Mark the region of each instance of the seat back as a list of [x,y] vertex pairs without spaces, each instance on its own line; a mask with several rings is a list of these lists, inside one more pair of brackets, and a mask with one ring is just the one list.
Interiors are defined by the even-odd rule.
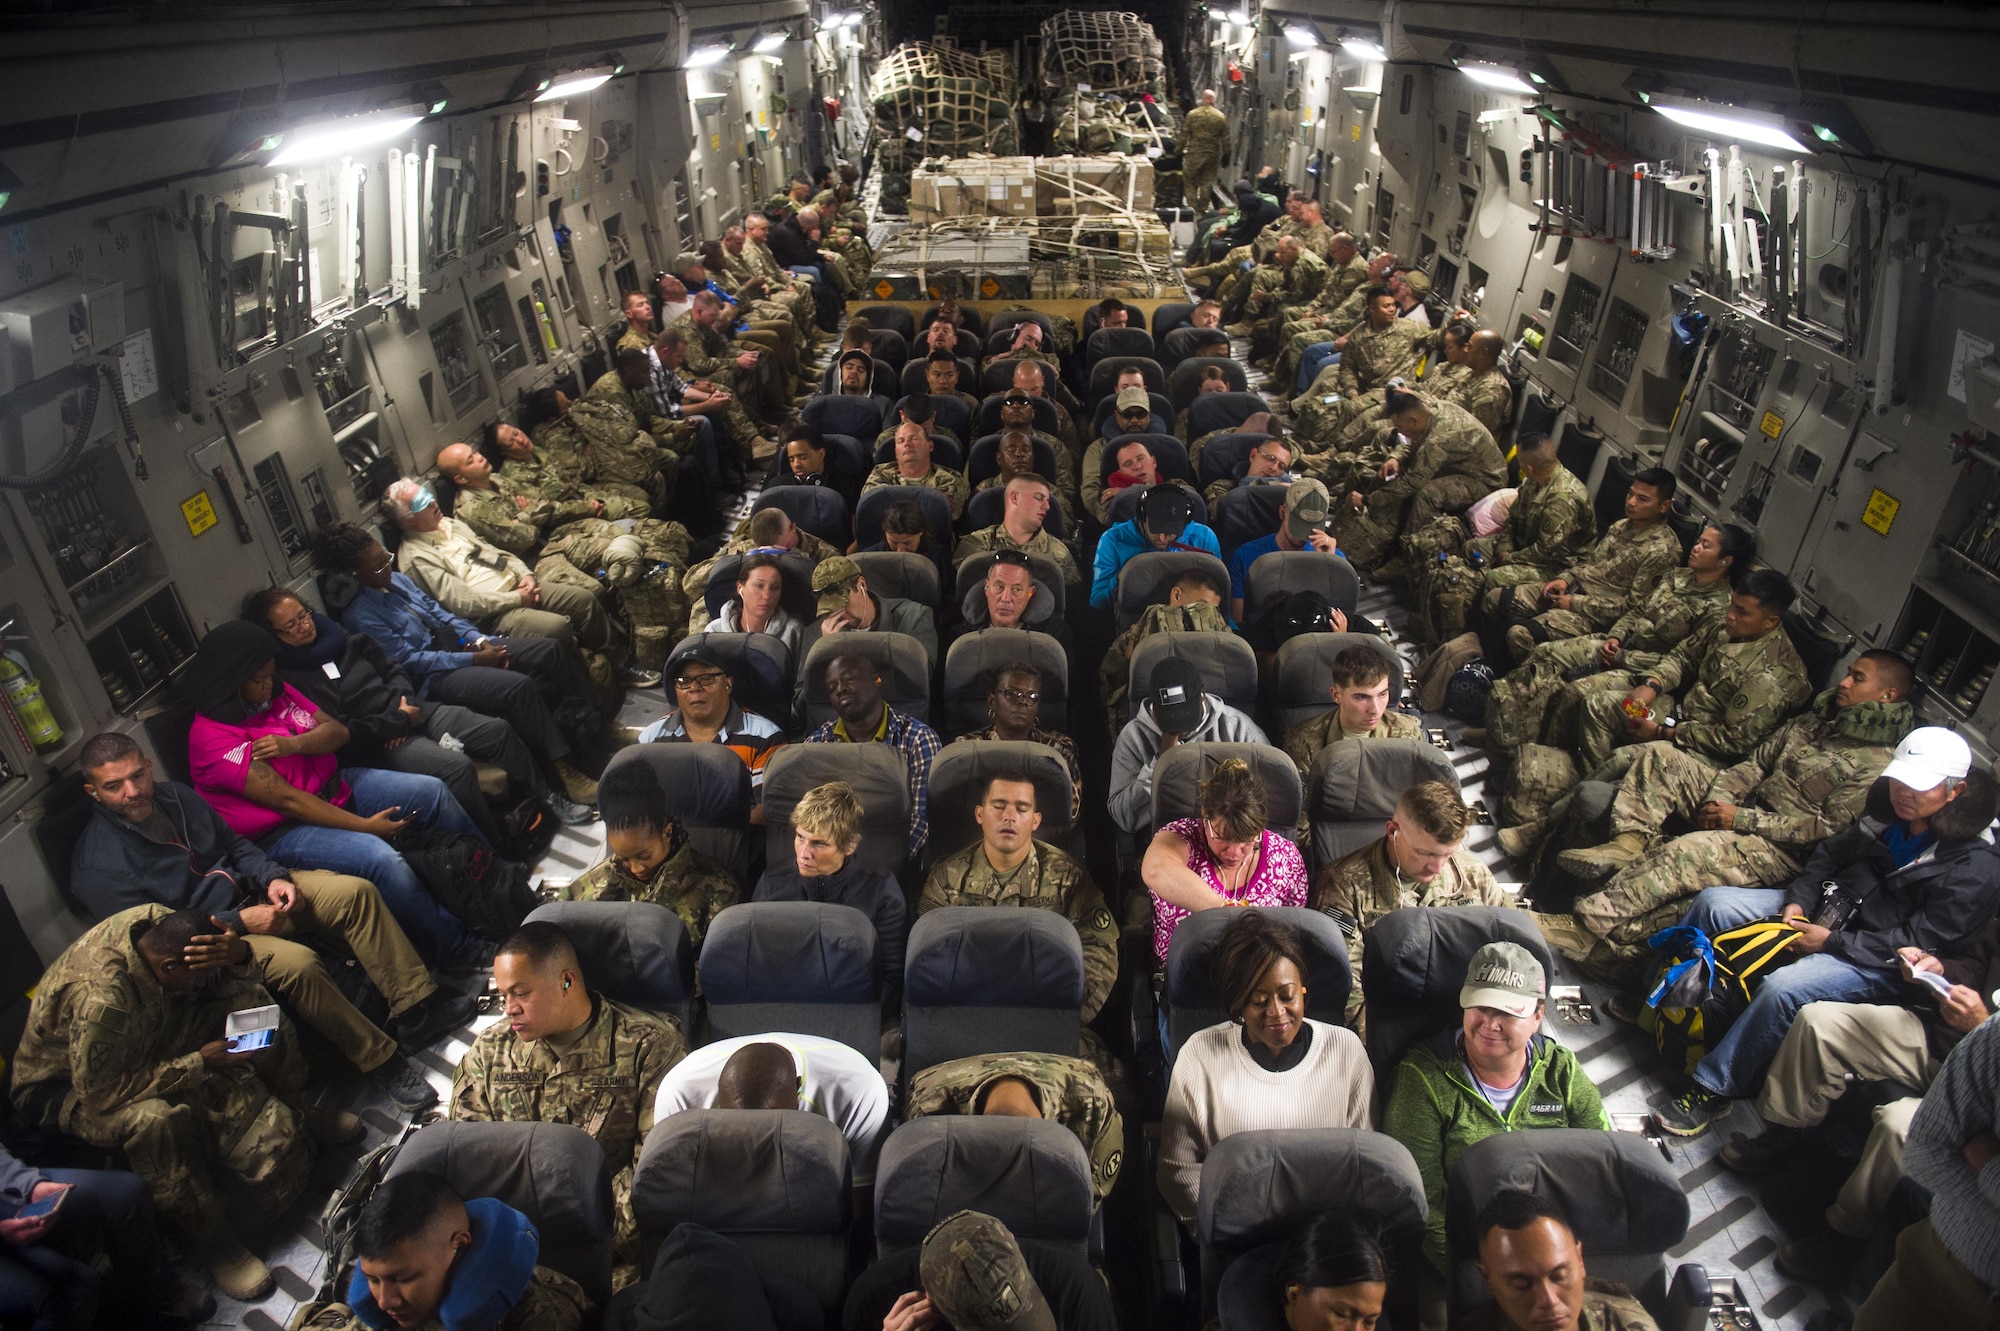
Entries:
[[803,725],[810,730],[835,718],[826,687],[825,670],[834,657],[849,655],[865,657],[876,665],[882,676],[883,696],[890,706],[928,723],[930,712],[930,662],[923,644],[910,635],[885,631],[841,633],[817,639],[809,649],[799,677],[804,701]]
[[1244,484],[1235,487],[1223,494],[1216,504],[1213,524],[1217,540],[1226,557],[1244,544],[1272,535],[1277,530],[1278,511],[1284,504],[1288,486],[1274,484]]
[[1158,362],[1148,355],[1113,354],[1098,359],[1091,365],[1085,402],[1094,415],[1099,404],[1110,395],[1120,373],[1125,370],[1135,368],[1141,371],[1147,391],[1165,395],[1165,375]]
[[[935,426],[949,432],[962,443],[970,437],[973,423],[972,410],[963,400],[955,397],[931,397]],[[896,402],[885,418],[885,427],[895,423],[907,400],[907,394]],[[956,470],[963,466],[962,453],[957,461],[940,461]],[[928,395],[927,390],[918,389]]]
[[881,992],[876,931],[868,916],[854,907],[816,902],[770,902],[734,904],[713,917],[697,966],[708,1019],[708,1042],[779,1031],[811,1035],[846,1044],[872,1061],[880,1055]]
[[801,409],[801,416],[806,423],[825,432],[837,433],[869,441],[881,432],[884,424],[883,405],[878,397],[835,394],[821,394],[810,398]]
[[[928,350],[922,355],[909,361],[902,368],[893,396],[906,397],[912,394],[928,391],[927,366]],[[978,392],[979,376],[973,363],[960,357],[957,361],[958,378],[956,387],[958,392],[973,393]]]
[[1228,392],[1236,394],[1248,393],[1247,377],[1243,366],[1231,358],[1210,356],[1185,356],[1172,370],[1166,392],[1176,412],[1187,410],[1190,404],[1200,395],[1199,386],[1204,377],[1204,370],[1211,366],[1221,368],[1230,386]]
[[1215,436],[1204,445],[1197,467],[1197,484],[1204,489],[1218,481],[1236,479],[1247,466],[1249,457],[1255,446],[1275,436],[1260,432],[1237,432]]
[[836,458],[841,468],[858,483],[871,468],[872,439],[866,444],[851,436],[835,433],[823,433],[822,437],[828,448],[830,470]]
[[917,323],[910,311],[904,306],[879,304],[863,307],[853,312],[855,316],[867,319],[871,327],[878,329],[886,328],[895,329],[908,343],[916,340]]
[[800,1110],[694,1109],[663,1118],[648,1135],[632,1178],[632,1208],[649,1257],[663,1238],[682,1222],[695,1222],[731,1239],[748,1254],[761,1276],[786,1276],[810,1289],[831,1323],[845,1295],[849,1271],[848,1230],[852,1219],[851,1174],[848,1147],[838,1128],[824,1117]]
[[[975,418],[975,432],[980,435],[996,434],[1003,428],[1000,416],[1001,397],[1011,384],[1011,380],[982,400]],[[1045,397],[1030,398],[1034,429],[1051,437],[1057,436],[1060,430],[1060,417],[1053,401]]]
[[[1356,1129],[1325,1128],[1247,1131],[1233,1134],[1216,1143],[1203,1162],[1196,1225],[1202,1252],[1203,1316],[1213,1315],[1219,1290],[1240,1258],[1290,1238],[1309,1218],[1332,1207],[1381,1232],[1394,1271],[1413,1271],[1429,1212],[1422,1177],[1408,1148],[1386,1134]],[[1415,1295],[1392,1277],[1389,1309]],[[1275,1279],[1261,1292],[1261,1302],[1274,1305]],[[1414,1305],[1394,1325],[1414,1325]]]
[[1151,317],[1150,326],[1155,340],[1162,339],[1169,333],[1188,324],[1195,307],[1193,302],[1160,302],[1155,308]]
[[[1251,415],[1268,410],[1269,406],[1259,395],[1245,391],[1232,391],[1221,393],[1197,394],[1185,409],[1188,415],[1188,438],[1193,440],[1215,431],[1238,427]],[[1183,369],[1196,362],[1183,362]]]
[[1556,1202],[1587,1247],[1589,1275],[1623,1284],[1651,1306],[1658,1306],[1666,1291],[1665,1251],[1685,1239],[1691,1213],[1683,1185],[1650,1140],[1637,1134],[1573,1128],[1500,1133],[1471,1146],[1453,1165],[1447,1176],[1447,1234],[1452,1260],[1452,1299],[1459,1312],[1492,1300],[1489,1287],[1476,1268],[1477,1239],[1474,1222],[1480,1210],[1502,1192],[1524,1191]]
[[1099,455],[1100,482],[1106,482],[1117,467],[1117,454],[1124,444],[1135,440],[1145,443],[1155,459],[1158,472],[1162,480],[1192,481],[1193,473],[1185,443],[1171,434],[1150,431],[1130,434],[1118,433],[1105,439]]
[[1023,322],[1034,322],[1041,326],[1044,336],[1043,349],[1053,354],[1055,343],[1055,331],[1053,320],[1045,313],[1024,309],[1007,311],[993,316],[986,324],[987,351],[989,355],[1004,355],[1011,345],[1015,328]]
[[937,1223],[962,1210],[973,1210],[1000,1220],[1015,1237],[1059,1244],[1086,1258],[1094,1208],[1089,1160],[1076,1134],[1050,1120],[941,1114],[915,1119],[897,1128],[884,1143],[877,1171],[875,1225],[878,1258],[918,1246]]
[[1457,769],[1441,751],[1424,740],[1351,737],[1325,747],[1315,756],[1307,781],[1315,865],[1325,866],[1382,836],[1382,823],[1391,816],[1402,793],[1417,783],[1434,780],[1459,788]]
[[792,852],[792,810],[808,791],[833,781],[843,781],[853,787],[863,810],[862,839],[856,856],[872,866],[896,870],[906,861],[912,805],[907,770],[899,752],[887,744],[790,744],[774,753],[766,768],[764,792],[766,863],[783,864]]
[[910,359],[910,344],[905,335],[895,328],[877,327],[870,332],[870,348],[875,358],[888,365],[899,374]]
[[1074,1056],[1079,1047],[1084,980],[1082,945],[1071,922],[1051,910],[1006,907],[942,907],[920,916],[910,933],[905,962],[903,1082],[935,1064],[975,1055],[1008,1052],[1039,1052]]
[[838,548],[844,548],[851,538],[851,522],[847,502],[838,491],[823,486],[790,484],[765,488],[752,507],[752,512],[767,508],[777,508],[787,513],[799,528]]
[[1135,556],[1120,567],[1114,604],[1120,629],[1135,621],[1148,605],[1166,603],[1172,588],[1187,569],[1197,567],[1207,569],[1226,588],[1228,584],[1228,570],[1220,559],[1201,551],[1166,551],[1148,550]]
[[[1060,620],[1066,613],[1068,589],[1058,566],[1044,555],[1030,553],[1026,555],[1031,574],[1037,586],[1036,596],[1049,596],[1055,603],[1053,615]],[[994,561],[995,552],[987,551],[966,556],[956,567],[952,600],[954,605],[961,605],[974,588],[983,583]],[[1044,529],[1060,536],[1045,522]],[[994,522],[986,526],[997,525],[999,517],[996,513]],[[1056,512],[1052,502],[1051,517]],[[981,530],[977,525],[972,530]]]
[[540,905],[525,918],[558,926],[568,936],[577,955],[586,985],[594,992],[627,1005],[676,1017],[691,1044],[696,1030],[695,959],[684,924],[673,910],[653,902],[593,901],[555,901]]
[[1092,367],[1100,361],[1111,357],[1152,359],[1156,352],[1156,343],[1151,333],[1140,327],[1100,328],[1086,335],[1084,358],[1086,368]]
[[1037,808],[1043,818],[1034,838],[1062,848],[1071,842],[1073,783],[1066,765],[1054,749],[1039,743],[972,739],[944,745],[933,763],[929,798],[930,834],[926,855],[934,863],[979,840],[981,835],[972,813],[992,776],[1003,771],[1024,770],[1034,779]]
[[[966,504],[963,524],[966,531],[975,532],[998,524],[1003,521],[1005,512],[1005,491],[996,487],[973,493]],[[1044,529],[1057,539],[1067,539],[1067,520],[1059,498],[1051,492],[1049,506],[1043,522]]]
[[[955,471],[963,471],[964,455],[962,446],[953,439],[963,437],[939,423],[939,428],[947,430],[947,434],[932,433],[933,464]],[[896,456],[893,437],[880,439],[874,446],[871,466],[893,462]],[[893,429],[897,418],[892,414],[885,417],[885,429]]]
[[[1007,338],[999,337],[1000,347],[997,353],[992,349],[997,335],[988,335],[988,349],[989,359],[980,374],[980,394],[987,395],[1002,393],[1012,386],[1018,360],[1005,356]],[[1028,361],[1039,368],[1044,382],[1043,396],[1051,396],[1058,392],[1060,385],[1060,375],[1056,365],[1046,361]]]
[[565,1124],[536,1122],[430,1122],[410,1136],[397,1151],[384,1177],[424,1172],[444,1178],[464,1199],[493,1198],[525,1214],[541,1238],[537,1263],[575,1280],[594,1304],[601,1305],[612,1293],[613,1199],[610,1174],[602,1149],[586,1130]]
[[[1200,1031],[1231,1020],[1237,1015],[1224,1010],[1214,972],[1214,953],[1222,934],[1240,914],[1227,910],[1211,910],[1192,913],[1176,925],[1169,948],[1162,1004],[1167,1016],[1168,1066],[1191,1036]],[[1307,1016],[1338,1024],[1343,1016],[1352,984],[1351,969],[1344,936],[1331,917],[1322,912],[1299,907],[1263,908],[1265,915],[1296,930],[1306,953]]]
[[[983,317],[977,308],[968,304],[962,304],[958,307],[961,315],[960,329],[978,335],[983,335],[985,324]],[[924,310],[917,322],[918,327],[926,329],[934,322],[941,308],[940,304],[933,304]]]
[[1061,731],[1066,727],[1068,694],[1067,658],[1060,643],[1050,635],[1018,629],[990,628],[965,634],[953,642],[946,653],[943,676],[944,730],[950,739],[988,724],[987,701],[1001,667],[1024,661],[1036,667],[1043,677],[1037,708],[1039,722],[1045,729]]
[[[1331,607],[1351,614],[1358,606],[1359,578],[1345,557],[1313,550],[1267,552],[1253,561],[1246,576],[1246,621],[1255,621],[1280,594],[1316,592],[1325,597]],[[1392,701],[1399,696],[1392,691]]]
[[785,643],[774,635],[718,632],[693,634],[681,639],[669,656],[665,671],[671,679],[680,658],[702,646],[717,655],[732,675],[733,697],[738,704],[762,715],[787,732],[794,728],[792,679],[797,665]]
[[[80,771],[55,777],[45,794],[42,814],[33,825],[35,839],[53,882],[65,904],[80,917],[91,920],[96,917],[74,894],[71,886],[73,858],[81,838],[92,822],[96,805],[85,789],[85,777]],[[27,977],[23,990],[34,987],[40,974],[39,970]]]
[[[814,564],[810,557],[793,549],[779,555],[780,572],[783,582],[782,605],[795,615],[807,621],[815,617],[816,599],[811,587]],[[711,567],[705,584],[704,599],[711,619],[720,615],[722,609],[735,594],[739,573],[745,554],[731,554],[718,557]],[[804,489],[809,487],[779,487],[780,490]]]
[[[971,444],[966,463],[966,477],[968,485],[975,487],[985,480],[998,474],[997,449],[1000,436],[997,431],[983,434]],[[1054,484],[1057,478],[1056,456],[1053,448],[1043,439],[1033,437],[1031,441],[1035,472]]]
[[1461,1023],[1460,995],[1473,954],[1488,942],[1507,941],[1524,945],[1543,966],[1545,976],[1554,974],[1549,948],[1527,913],[1506,906],[1404,907],[1381,916],[1365,935],[1363,958],[1366,1043],[1386,1103],[1395,1069],[1409,1048],[1439,1031]]
[[943,492],[926,486],[885,485],[864,491],[858,499],[855,510],[855,541],[864,548],[882,541],[882,522],[890,507],[902,502],[915,503],[922,513],[933,540],[948,549],[953,539],[953,519],[949,500]]
[[1268,744],[1228,744],[1215,740],[1191,740],[1174,746],[1153,765],[1153,827],[1163,827],[1177,819],[1201,817],[1201,784],[1214,773],[1216,764],[1233,757],[1246,762],[1264,785],[1264,819],[1273,832],[1295,837],[1305,797],[1297,765],[1280,749]]
[[1799,655],[1815,694],[1829,687],[1836,681],[1835,671],[1853,641],[1851,637],[1838,638],[1825,634],[1812,626],[1794,609],[1787,609],[1783,616],[1783,627]]
[[1280,646],[1277,656],[1278,715],[1283,732],[1332,709],[1330,668],[1334,659],[1348,648],[1361,647],[1377,652],[1389,668],[1389,696],[1392,709],[1401,697],[1404,685],[1403,662],[1379,636],[1355,633],[1300,634]]
[[878,596],[914,601],[929,607],[935,616],[942,609],[938,566],[925,555],[891,551],[858,551],[849,556],[865,579],[869,590]]
[[1167,631],[1143,637],[1132,651],[1128,675],[1128,698],[1136,700],[1143,697],[1156,664],[1169,656],[1192,660],[1200,670],[1205,690],[1246,715],[1254,715],[1257,703],[1258,681],[1256,656],[1248,641],[1235,633]]
[[604,772],[639,763],[651,768],[665,797],[668,814],[680,821],[695,848],[727,867],[739,884],[748,884],[751,865],[748,818],[752,803],[750,772],[739,756],[722,745],[710,743],[655,743],[630,745],[614,754]]

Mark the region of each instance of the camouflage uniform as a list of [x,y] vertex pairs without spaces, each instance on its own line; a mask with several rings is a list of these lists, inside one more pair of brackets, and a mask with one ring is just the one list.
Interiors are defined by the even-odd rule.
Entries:
[[791,312],[802,332],[810,333],[817,310],[809,286],[777,264],[768,247],[758,245],[747,239],[739,255],[729,255],[725,246],[725,264],[728,275],[739,284],[752,278],[762,278],[774,301],[784,304]]
[[1112,735],[1116,736],[1130,719],[1128,692],[1131,659],[1140,641],[1160,632],[1234,632],[1224,611],[1205,602],[1195,602],[1182,606],[1159,604],[1146,606],[1137,621],[1121,632],[1108,649],[1100,665],[1099,685]]
[[[1364,293],[1368,286],[1366,261],[1358,257],[1339,271],[1338,280],[1344,283],[1358,262],[1361,276],[1339,296],[1328,294],[1338,288],[1333,274],[1322,288],[1320,298],[1280,328],[1281,351],[1277,367],[1280,390],[1292,383],[1307,349],[1316,344],[1333,341],[1358,327],[1365,315]],[[1317,391],[1330,393],[1331,387]]]
[[[532,474],[549,486],[570,493],[617,496],[642,515],[651,513],[657,503],[664,503],[666,494],[652,475],[643,476],[644,484],[628,483],[611,474],[621,470],[617,459],[606,457],[606,466],[600,468],[596,439],[601,437],[614,442],[621,441],[631,422],[615,409],[594,403],[579,414],[580,402],[562,417],[538,425],[530,434],[538,456]],[[514,479],[530,473],[524,464],[509,463],[496,474]]]
[[1017,1078],[1030,1085],[1045,1119],[1059,1123],[1078,1137],[1090,1159],[1094,1198],[1100,1206],[1115,1184],[1123,1157],[1123,1120],[1114,1103],[1112,1091],[1091,1061],[1044,1053],[1002,1053],[969,1057],[936,1064],[916,1074],[911,1080],[905,1121],[927,1116],[975,1114],[989,1086],[1004,1078]]
[[1369,565],[1377,561],[1404,531],[1418,531],[1440,513],[1459,512],[1505,483],[1505,462],[1489,431],[1464,409],[1452,404],[1430,401],[1431,424],[1422,437],[1399,445],[1391,456],[1399,463],[1399,474],[1387,481],[1372,479],[1361,488],[1367,499],[1363,511],[1356,512],[1339,496],[1332,505],[1333,535],[1350,558]]
[[1673,813],[1691,821],[1705,802],[1714,800],[1739,806],[1730,829],[1700,830],[1654,844],[1639,858],[1624,865],[1603,889],[1575,901],[1575,923],[1598,942],[1578,959],[1598,973],[1635,968],[1650,953],[1645,938],[1678,920],[1688,899],[1710,885],[1777,887],[1792,880],[1818,842],[1850,828],[1863,811],[1869,789],[1893,757],[1894,746],[1915,724],[1912,708],[1904,702],[1858,704],[1836,710],[1831,689],[1816,698],[1812,710],[1785,723],[1744,760],[1721,772],[1665,743],[1638,745],[1611,808],[1610,835],[1631,832],[1653,837]]
[[[724,544],[714,556],[691,567],[681,580],[683,589],[691,603],[689,633],[701,632],[710,619],[706,603],[707,580],[716,562],[723,557],[744,554],[755,548],[747,535],[739,534]],[[795,529],[799,541],[795,551],[810,558],[815,565],[839,552],[833,546],[801,529]]]
[[1553,576],[1566,582],[1571,600],[1568,608],[1540,611],[1540,597],[1517,593],[1504,608],[1495,596],[1485,608],[1489,617],[1504,611],[1514,623],[1506,637],[1516,660],[1525,660],[1539,642],[1583,636],[1606,630],[1624,614],[1634,597],[1670,575],[1681,560],[1679,539],[1664,520],[1640,529],[1626,519],[1617,520],[1589,553]]
[[712,917],[741,899],[741,888],[727,869],[686,841],[684,831],[675,830],[682,843],[643,881],[627,873],[615,859],[607,858],[570,884],[569,900],[647,901],[670,908],[682,919],[691,943],[698,951]]
[[584,1129],[602,1147],[610,1170],[614,1205],[614,1288],[622,1288],[639,1278],[639,1236],[631,1205],[632,1177],[639,1153],[653,1125],[655,1102],[661,1080],[687,1053],[686,1043],[676,1021],[612,1001],[595,995],[590,1022],[559,1046],[546,1039],[522,1041],[503,1022],[483,1031],[460,1061],[452,1082],[451,1117],[457,1121],[562,1123]]
[[[648,517],[651,512],[650,500],[644,497],[635,498],[615,487],[603,488],[570,483],[561,476],[538,450],[525,461],[508,460],[494,471],[495,480],[504,480],[513,490],[549,507],[551,522],[558,523],[594,516],[601,516],[612,520]],[[604,506],[601,515],[592,510],[593,499]]]
[[1178,141],[1181,150],[1184,202],[1198,214],[1208,212],[1213,203],[1213,190],[1221,151],[1229,139],[1230,127],[1228,117],[1216,107],[1199,105],[1183,116]]
[[231,1213],[254,1224],[273,1219],[305,1190],[313,1152],[297,1108],[287,1101],[304,1083],[305,1067],[291,1022],[282,1019],[271,1047],[223,1069],[206,1067],[199,1050],[222,1036],[228,1013],[272,1004],[249,962],[221,970],[210,988],[182,995],[163,990],[138,952],[132,936],[172,912],[151,904],[115,913],[80,936],[41,977],[11,1072],[13,1101],[23,1122],[125,1152],[132,1170],[145,1179],[161,1219],[190,1242]]
[[642,331],[633,327],[628,323],[615,344],[614,353],[629,348],[635,348],[642,351],[650,349],[653,339],[650,331]]
[[[1587,1277],[1584,1283],[1584,1296],[1578,1322],[1579,1331],[1658,1331],[1658,1326],[1637,1298],[1624,1286],[1611,1281]],[[1515,1331],[1513,1322],[1501,1312],[1497,1303],[1489,1302],[1476,1307],[1452,1322],[1452,1331]]]
[[738,449],[747,457],[753,440],[760,437],[760,427],[746,409],[746,396],[757,392],[755,372],[745,371],[736,364],[737,351],[719,329],[699,327],[689,313],[682,315],[668,327],[682,336],[686,349],[682,370],[689,379],[709,381],[733,394],[721,417]]
[[934,489],[944,494],[948,500],[952,517],[956,519],[962,514],[970,492],[963,474],[934,463],[924,477],[910,478],[901,475],[894,460],[874,466],[863,483],[861,493],[865,495],[871,489],[889,486],[908,486]]
[[917,916],[945,906],[1004,906],[1038,908],[1057,912],[1070,921],[1082,941],[1085,981],[1082,1014],[1084,1021],[1091,1021],[1102,1007],[1116,979],[1118,967],[1118,931],[1103,897],[1081,862],[1046,842],[1034,841],[1027,860],[1006,877],[993,869],[978,841],[929,867],[917,907]]
[[[1079,754],[1074,740],[1066,734],[1044,730],[1037,725],[1030,728],[1026,742],[1045,745],[1055,751],[1063,762],[1072,782],[1072,805],[1071,814],[1073,825],[1080,814],[1083,784]],[[957,736],[953,743],[968,741],[996,741],[1001,738],[995,726],[989,726]]]
[[1502,906],[1510,904],[1483,862],[1462,850],[1454,854],[1435,877],[1419,882],[1405,882],[1390,858],[1386,836],[1322,869],[1314,883],[1309,900],[1310,907],[1329,913],[1346,937],[1353,982],[1343,1020],[1356,1031],[1363,1032],[1362,956],[1366,932],[1384,913],[1405,907]]
[[1465,366],[1444,363],[1424,379],[1424,388],[1438,400],[1452,402],[1466,409],[1498,438],[1513,417],[1513,387],[1506,375],[1496,368],[1476,373]]
[[1056,565],[1068,587],[1075,588],[1083,585],[1083,576],[1073,554],[1067,545],[1045,530],[1039,530],[1025,543],[1016,542],[1009,534],[1003,523],[966,534],[958,539],[953,555],[953,565],[961,564],[970,557],[1002,549],[1013,549],[1046,558]]
[[[486,1331],[581,1331],[591,1304],[583,1289],[569,1277],[546,1267],[536,1266],[517,1301],[504,1317],[490,1326]],[[364,1321],[344,1304],[330,1304],[300,1325],[299,1331],[376,1331],[375,1324]],[[412,1331],[450,1331],[443,1322],[435,1317]]]
[[1603,642],[1614,637],[1622,644],[1617,675],[1622,685],[1624,671],[1652,669],[1674,645],[1722,618],[1730,592],[1725,579],[1704,585],[1684,565],[1635,595],[1629,608],[1600,636],[1569,638],[1536,645],[1524,664],[1496,682],[1488,698],[1486,719],[1489,743],[1505,750],[1574,732],[1576,714],[1592,677],[1587,675],[1577,686],[1565,688],[1567,675],[1598,669]]
[[[1803,707],[1811,695],[1805,669],[1782,625],[1755,640],[1730,642],[1720,617],[1707,628],[1677,645],[1649,674],[1661,685],[1654,710],[1662,716],[1674,691],[1686,687],[1674,712],[1679,721],[1671,742],[1716,769],[1742,760],[1790,715]],[[1596,677],[1602,684],[1581,706],[1575,748],[1580,765],[1587,771],[1608,759],[1613,749],[1629,742],[1620,700],[1643,681],[1647,672]]]
[[[599,393],[595,386],[591,394],[577,401],[556,424],[562,432],[549,431],[547,448],[553,462],[562,453],[580,449],[585,459],[584,473],[593,484],[619,486],[621,494],[644,495],[656,509],[664,506],[671,495],[679,467],[679,456],[641,428],[640,419],[623,399]],[[644,419],[652,419],[649,405]]]
[[1546,483],[1523,478],[1504,527],[1492,536],[1472,538],[1464,544],[1468,556],[1484,555],[1486,564],[1481,580],[1483,591],[1482,609],[1492,616],[1515,597],[1504,595],[1509,588],[1522,588],[1531,605],[1539,599],[1540,588],[1554,573],[1588,551],[1596,536],[1594,511],[1583,483],[1559,463]]
[[1245,318],[1253,323],[1253,344],[1257,349],[1274,352],[1282,326],[1311,304],[1324,284],[1329,270],[1322,250],[1313,253],[1302,239],[1300,253],[1291,265],[1261,268],[1252,275],[1251,290],[1245,309]]
[[1327,712],[1296,724],[1284,732],[1282,747],[1298,768],[1302,781],[1309,773],[1313,762],[1320,750],[1351,737],[1399,739],[1423,739],[1422,718],[1393,708],[1386,711],[1376,726],[1358,736],[1349,736],[1342,726],[1338,707],[1332,707]]

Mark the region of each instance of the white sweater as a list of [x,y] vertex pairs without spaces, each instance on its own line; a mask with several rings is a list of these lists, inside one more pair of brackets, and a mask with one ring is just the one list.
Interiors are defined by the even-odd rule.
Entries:
[[1305,1128],[1372,1128],[1373,1073],[1360,1039],[1346,1028],[1308,1019],[1313,1043],[1301,1065],[1287,1072],[1271,1072],[1258,1065],[1244,1046],[1239,1025],[1228,1021],[1196,1033],[1182,1048],[1175,1063],[1163,1118],[1158,1183],[1161,1193],[1182,1223],[1194,1224],[1202,1164],[1215,1142],[1241,1131]]

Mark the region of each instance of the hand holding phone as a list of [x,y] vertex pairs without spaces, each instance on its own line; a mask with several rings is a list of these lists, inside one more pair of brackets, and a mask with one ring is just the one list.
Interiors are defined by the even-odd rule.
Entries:
[[279,1024],[280,1014],[276,1004],[230,1013],[226,1021],[225,1042],[229,1053],[247,1053],[269,1047]]

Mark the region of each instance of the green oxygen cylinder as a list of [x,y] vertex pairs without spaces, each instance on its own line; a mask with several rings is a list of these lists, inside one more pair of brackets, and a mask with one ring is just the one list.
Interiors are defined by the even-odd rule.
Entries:
[[27,660],[19,652],[10,649],[0,654],[0,692],[4,694],[32,745],[38,752],[49,752],[62,746],[65,734],[42,695],[41,686]]

